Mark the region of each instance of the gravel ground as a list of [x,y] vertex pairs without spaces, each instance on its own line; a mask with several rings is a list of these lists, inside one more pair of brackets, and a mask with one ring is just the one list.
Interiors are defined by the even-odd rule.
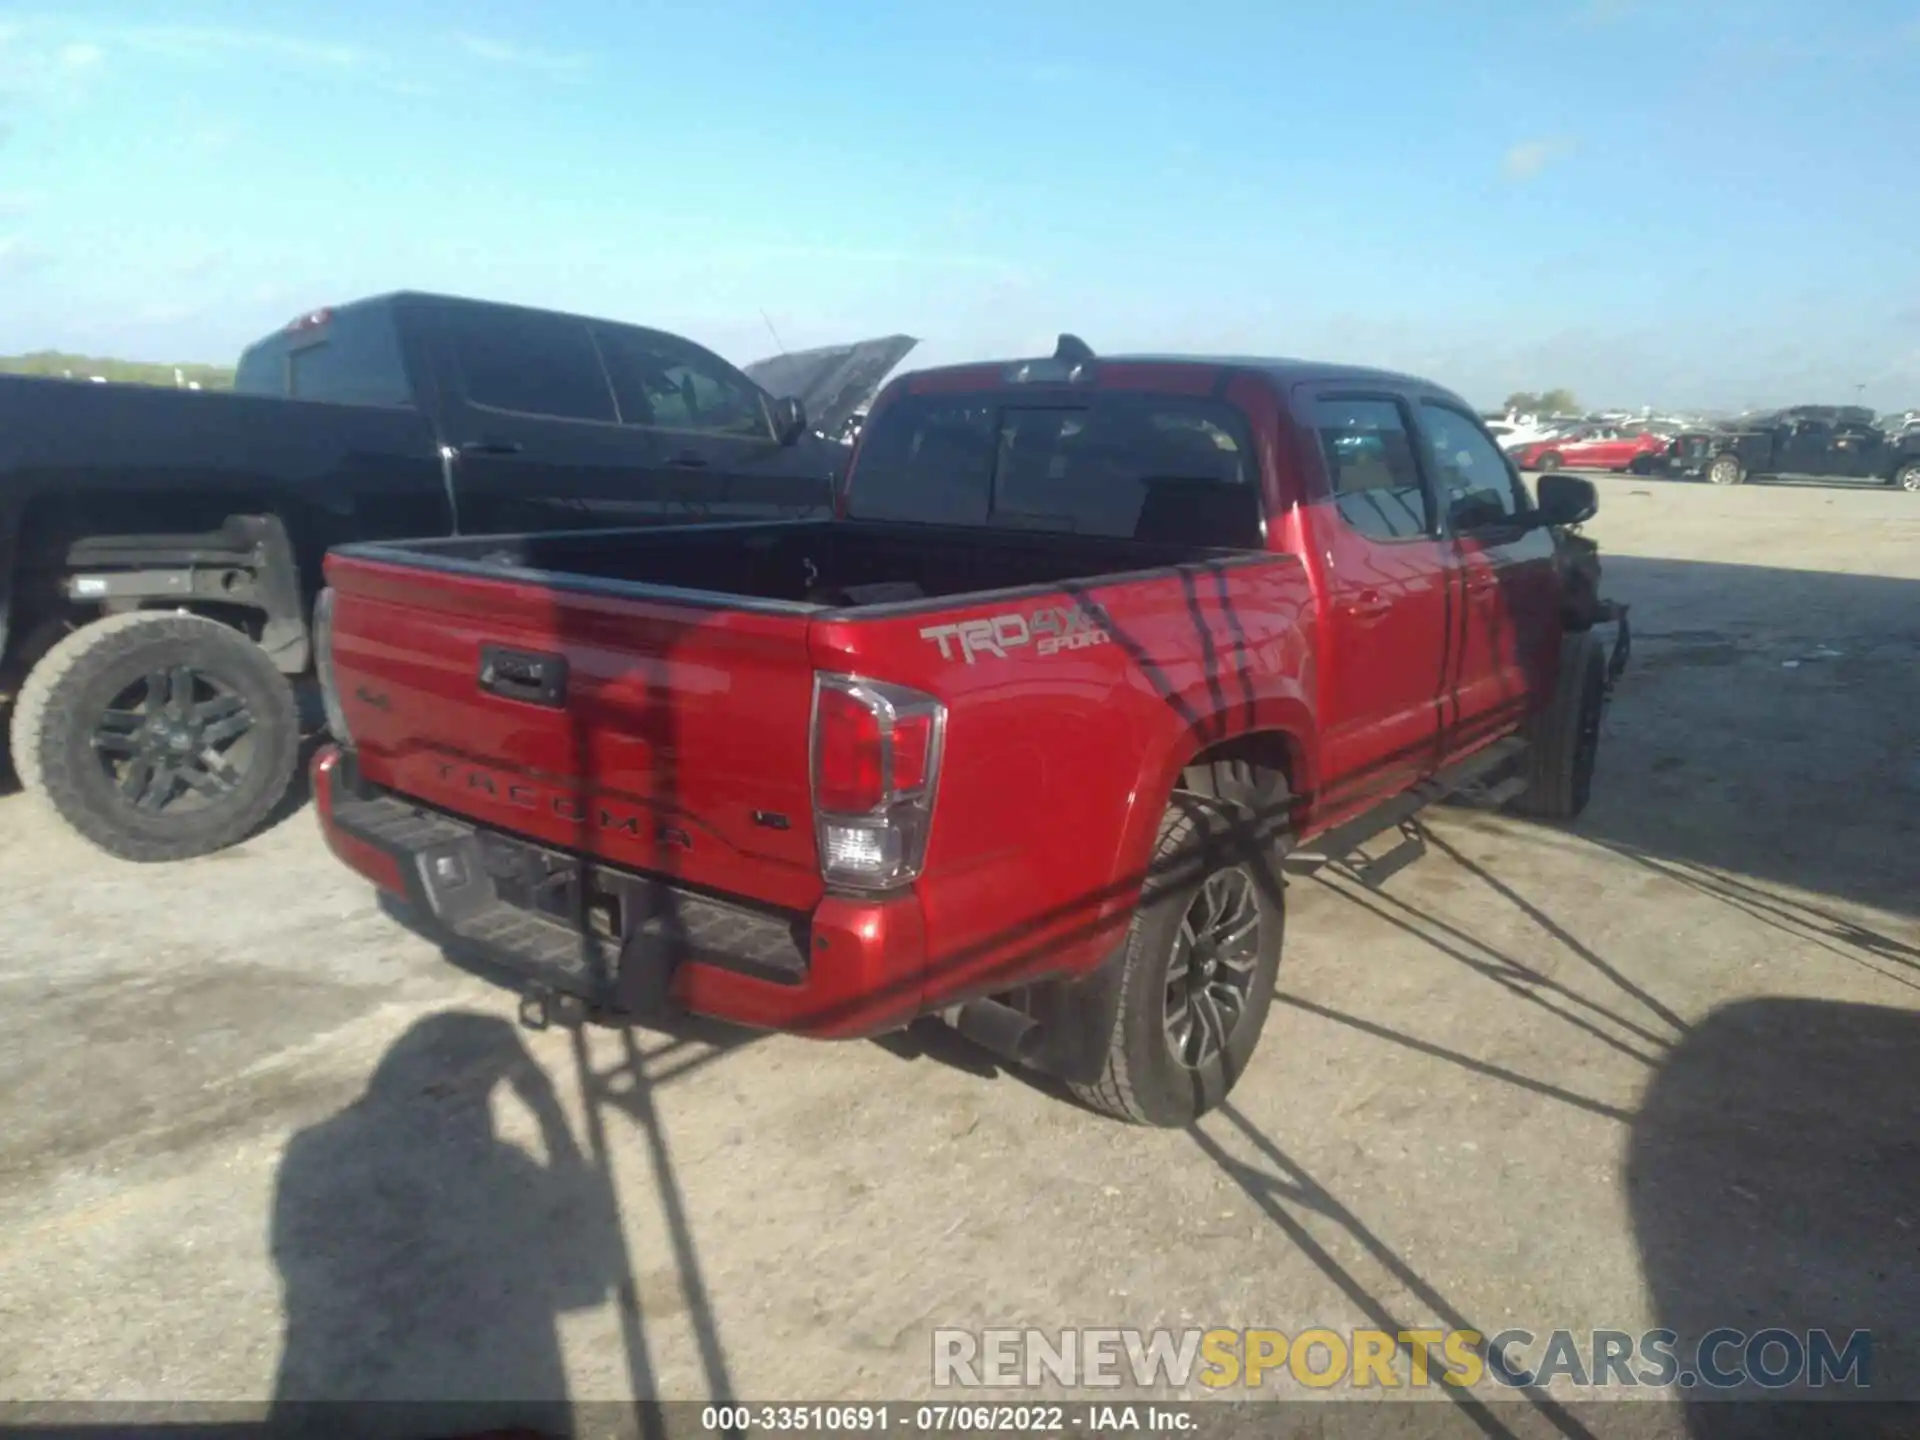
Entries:
[[[273,1394],[831,1399],[929,1396],[935,1326],[1575,1329],[1872,1328],[1877,1392],[1920,1390],[1920,504],[1910,495],[1786,485],[1730,490],[1613,476],[1601,481],[1610,591],[1634,604],[1635,659],[1607,721],[1595,804],[1566,830],[1451,808],[1431,815],[1427,857],[1371,892],[1336,874],[1295,881],[1280,992],[1260,1054],[1227,1108],[1188,1133],[1141,1132],[1099,1119],[932,1028],[887,1042],[828,1045],[689,1027],[679,1033],[516,1029],[512,997],[450,965],[328,856],[304,810],[237,851],[174,868],[130,868],[92,853],[14,793],[0,799],[0,1087],[0,1397],[265,1400]],[[1498,1421],[1515,1433],[1572,1433],[1559,1381]],[[1621,1405],[1582,1416],[1590,1434],[1667,1433]]]

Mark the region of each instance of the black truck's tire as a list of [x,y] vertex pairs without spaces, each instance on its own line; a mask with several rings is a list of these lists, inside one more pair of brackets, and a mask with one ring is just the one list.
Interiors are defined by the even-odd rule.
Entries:
[[1728,486],[1742,484],[1747,477],[1744,466],[1735,456],[1723,454],[1712,458],[1705,468],[1705,477],[1710,483]]
[[1909,492],[1920,493],[1920,461],[1911,461],[1902,465],[1895,474],[1892,483],[1901,489]]
[[136,862],[172,862],[210,853],[242,841],[263,822],[286,791],[297,762],[300,728],[293,691],[265,653],[242,634],[209,619],[173,613],[143,612],[112,617],[81,628],[52,648],[31,671],[21,689],[11,724],[11,753],[20,781],[79,834],[113,856]]
[[1562,821],[1574,819],[1584,811],[1591,796],[1607,682],[1602,647],[1590,632],[1573,632],[1564,637],[1556,692],[1550,704],[1529,722],[1522,774],[1527,787],[1509,803],[1512,811],[1533,818]]
[[[1284,905],[1278,869],[1268,858],[1272,849],[1231,838],[1229,813],[1207,799],[1180,794],[1161,822],[1152,868],[1121,955],[1120,998],[1100,1077],[1070,1087],[1084,1103],[1117,1119],[1161,1127],[1182,1127],[1224,1101],[1253,1055],[1271,1004],[1283,941]],[[1245,945],[1195,948],[1182,936],[1204,928],[1199,915],[1217,896],[1228,905],[1229,926],[1253,923],[1250,939]],[[1191,1024],[1205,1027],[1207,1014],[1225,1019],[1224,1033],[1207,1027],[1214,1042],[1208,1054],[1196,1045],[1176,1055],[1176,1027],[1169,1025],[1177,986]]]

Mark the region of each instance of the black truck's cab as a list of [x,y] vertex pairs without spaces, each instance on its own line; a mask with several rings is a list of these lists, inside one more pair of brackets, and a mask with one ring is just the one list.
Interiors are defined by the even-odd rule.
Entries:
[[[677,335],[582,316],[404,292],[308,313],[243,353],[232,393],[0,377],[0,706],[13,699],[12,760],[23,782],[97,845],[130,859],[176,859],[220,848],[250,833],[278,799],[292,772],[298,730],[287,680],[309,667],[309,617],[325,551],[353,540],[574,529],[688,520],[825,516],[848,451],[815,432],[845,419],[772,394],[719,356]],[[891,368],[914,342],[901,336],[860,349],[867,364]],[[805,365],[784,370],[803,389]]]

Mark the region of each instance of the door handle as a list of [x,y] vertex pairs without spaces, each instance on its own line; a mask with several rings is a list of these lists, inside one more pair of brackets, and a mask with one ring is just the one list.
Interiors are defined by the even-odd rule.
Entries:
[[461,443],[459,448],[462,454],[473,455],[507,456],[522,454],[524,447],[520,442],[497,438],[481,438]]
[[704,457],[693,451],[684,451],[669,460],[669,465],[678,468],[698,469],[706,468],[708,462]]
[[1348,606],[1348,613],[1356,619],[1371,620],[1382,618],[1391,610],[1391,602],[1381,591],[1369,589],[1358,592]]

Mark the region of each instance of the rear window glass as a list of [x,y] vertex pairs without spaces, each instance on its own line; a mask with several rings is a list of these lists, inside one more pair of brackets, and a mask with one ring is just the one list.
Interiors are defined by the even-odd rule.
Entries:
[[1255,548],[1262,543],[1257,463],[1243,415],[1229,404],[1183,397],[1106,391],[1061,403],[1018,396],[901,396],[871,421],[848,490],[848,513],[857,517],[973,525],[1000,525],[1176,543]]
[[403,406],[411,404],[411,392],[391,311],[381,306],[338,313],[322,328],[278,337],[249,349],[240,366],[233,386],[237,392],[349,404]]

